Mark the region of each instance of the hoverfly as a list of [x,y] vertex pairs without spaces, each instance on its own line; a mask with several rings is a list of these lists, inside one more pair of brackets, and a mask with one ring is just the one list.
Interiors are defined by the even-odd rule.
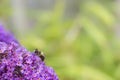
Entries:
[[45,60],[45,56],[43,54],[43,52],[42,52],[37,49],[35,49],[34,53],[40,57],[43,62]]
[[6,57],[7,57],[8,51],[7,50],[2,53],[0,53],[0,59],[2,59]]
[[13,74],[15,74],[19,76],[22,76],[21,69],[23,69],[19,66],[15,66],[15,68]]

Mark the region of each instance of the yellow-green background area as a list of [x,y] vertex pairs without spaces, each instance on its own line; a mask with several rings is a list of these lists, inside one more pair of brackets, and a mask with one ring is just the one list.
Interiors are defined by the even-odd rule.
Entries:
[[[0,19],[5,27],[13,31],[23,46],[24,45],[28,50],[32,51],[36,48],[37,48],[42,51],[43,51],[46,57],[45,61],[47,66],[52,66],[57,74],[59,76],[60,80],[120,80],[120,35],[119,31],[120,33],[119,10],[120,6],[119,0],[74,0],[77,4],[73,6],[71,2],[70,6],[66,7],[67,3],[69,4],[69,1],[63,0],[55,0],[52,9],[48,10],[40,9],[39,10],[35,9],[30,9],[28,6],[25,11],[26,11],[27,21],[31,20],[32,21],[27,24],[32,27],[27,28],[27,29],[24,33],[24,34],[20,35],[20,30],[14,27],[13,26],[11,19],[14,11],[11,2],[15,0],[1,0],[0,3]],[[70,10],[67,12],[68,8]],[[52,1],[54,0],[51,0],[48,2]],[[31,25],[33,22],[32,26]]]

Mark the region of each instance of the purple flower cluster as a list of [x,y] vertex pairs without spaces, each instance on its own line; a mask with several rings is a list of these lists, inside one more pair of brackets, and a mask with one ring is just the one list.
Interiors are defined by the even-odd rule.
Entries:
[[40,57],[35,54],[35,52],[30,52],[20,45],[16,39],[10,34],[4,30],[2,26],[0,24],[0,80],[59,80],[56,74],[52,68],[51,67],[47,67],[44,62],[45,61],[42,61]]

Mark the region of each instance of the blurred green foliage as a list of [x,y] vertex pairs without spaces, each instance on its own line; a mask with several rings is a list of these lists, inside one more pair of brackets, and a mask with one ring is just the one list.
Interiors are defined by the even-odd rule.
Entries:
[[[20,38],[21,43],[28,49],[32,51],[36,48],[38,48],[43,51],[46,56],[46,60],[45,61],[48,66],[52,66],[55,70],[61,80],[120,80],[120,52],[119,50],[120,46],[120,42],[116,36],[115,31],[115,27],[114,26],[117,20],[116,16],[114,14],[115,6],[115,2],[111,1],[112,2],[105,0],[106,1],[95,0],[92,2],[80,0],[79,3],[79,11],[76,16],[75,18],[68,18],[66,19],[64,15],[65,9],[65,4],[64,0],[57,0],[54,7],[54,10],[50,11],[40,10],[41,11],[33,10],[29,10],[28,13],[29,19],[36,19],[36,24],[27,34]],[[2,12],[1,10],[0,13]]]

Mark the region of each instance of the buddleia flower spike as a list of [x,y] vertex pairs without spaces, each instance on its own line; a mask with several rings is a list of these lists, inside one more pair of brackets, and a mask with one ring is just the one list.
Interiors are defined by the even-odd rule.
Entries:
[[52,67],[50,67],[46,66],[45,62],[44,61],[45,58],[43,54],[37,49],[34,50],[36,51],[31,52],[29,51],[24,47],[20,45],[20,44],[14,36],[5,30],[1,24],[0,25],[0,80],[59,80],[58,76],[57,76]]

